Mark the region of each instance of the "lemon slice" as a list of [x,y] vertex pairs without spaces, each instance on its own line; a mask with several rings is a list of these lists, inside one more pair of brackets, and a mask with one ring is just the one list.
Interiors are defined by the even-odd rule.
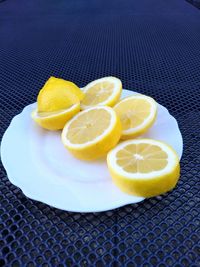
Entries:
[[50,77],[40,91],[37,98],[38,110],[38,112],[52,112],[56,111],[64,110],[79,102],[83,99],[84,95],[84,93],[73,83],[72,82],[61,79],[60,78]]
[[62,132],[62,141],[65,147],[76,157],[80,159],[86,160],[90,160],[98,158],[105,155],[107,152],[117,144],[120,138],[121,134],[121,124],[119,119],[113,109],[109,107],[105,107],[94,107],[81,112],[78,114],[66,124]]
[[114,109],[120,118],[121,119],[122,127],[122,139],[128,139],[133,138],[145,133],[152,125],[154,122],[156,118],[157,110],[157,104],[153,98],[143,95],[133,95],[135,96],[128,97],[122,100],[118,103],[115,105]]
[[172,148],[166,144],[162,142],[150,139],[137,139],[135,140],[130,140],[122,142],[115,148],[108,153],[107,160],[109,170],[115,184],[123,191],[129,194],[145,197],[150,197],[162,194],[174,188],[180,175],[180,168],[178,156]]
[[106,77],[93,81],[87,85],[84,89],[85,96],[81,103],[81,109],[85,110],[86,109],[95,106],[113,106],[116,104],[120,97],[122,89],[122,85],[121,81],[117,78],[113,77]]
[[42,127],[49,130],[58,130],[63,129],[64,126],[68,120],[69,120],[76,114],[80,111],[80,103],[79,103],[72,105],[70,108],[62,110],[51,112],[38,112],[38,110],[37,109],[33,111],[31,115],[35,122],[39,124]]

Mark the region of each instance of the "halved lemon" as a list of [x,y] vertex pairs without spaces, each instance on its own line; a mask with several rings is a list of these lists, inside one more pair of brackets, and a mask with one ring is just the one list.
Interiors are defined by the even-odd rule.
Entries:
[[103,156],[118,143],[121,135],[121,123],[118,117],[111,107],[94,107],[81,112],[69,121],[65,126],[62,132],[62,141],[65,147],[76,157],[80,159],[87,160],[92,160]]
[[105,77],[100,79],[93,81],[86,86],[83,91],[84,91],[85,96],[81,103],[81,109],[85,110],[86,109],[95,106],[113,106],[116,104],[120,97],[122,89],[122,84],[120,80],[120,79],[113,77]]
[[37,109],[33,111],[31,115],[35,122],[39,124],[42,127],[49,130],[58,130],[63,129],[64,126],[68,120],[69,120],[76,114],[80,111],[80,102],[78,103],[73,105],[69,108],[57,111],[51,112],[38,112],[38,110]]
[[122,139],[128,139],[133,138],[145,133],[152,125],[154,122],[156,118],[157,110],[157,105],[156,101],[152,98],[144,95],[135,95],[123,99],[118,103],[115,105],[114,109],[120,118],[121,119],[122,127]]
[[168,145],[162,142],[150,139],[138,139],[134,140],[129,140],[121,143],[108,153],[107,160],[108,168],[115,184],[123,191],[129,194],[145,197],[150,197],[162,194],[174,188],[180,175],[180,166],[178,157],[175,151]]
[[37,98],[38,110],[38,112],[51,112],[64,110],[70,107],[79,102],[83,99],[84,95],[84,93],[73,83],[72,82],[61,79],[60,78],[50,77],[40,91]]

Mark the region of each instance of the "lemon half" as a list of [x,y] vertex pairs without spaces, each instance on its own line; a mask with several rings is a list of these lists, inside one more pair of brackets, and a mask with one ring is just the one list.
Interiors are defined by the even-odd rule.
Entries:
[[84,93],[73,83],[72,82],[61,79],[60,78],[50,77],[40,91],[37,98],[38,110],[38,112],[51,112],[58,111],[66,109],[79,102],[83,99],[84,95]]
[[118,103],[115,105],[114,109],[120,118],[121,119],[122,127],[122,139],[129,139],[134,138],[145,133],[153,124],[156,118],[157,112],[157,105],[156,101],[152,98],[144,95],[135,95],[123,99]]
[[121,81],[117,78],[113,77],[105,77],[100,79],[93,81],[86,86],[83,91],[85,96],[81,103],[81,109],[86,109],[95,106],[111,106],[111,107],[115,105],[119,99],[121,95],[122,89],[122,85]]
[[64,126],[68,120],[69,120],[76,114],[80,111],[80,103],[79,103],[72,105],[70,108],[53,112],[44,112],[40,113],[37,109],[33,111],[31,115],[34,121],[40,125],[42,127],[49,130],[59,130],[63,129]]
[[100,157],[106,155],[107,152],[117,144],[120,138],[121,134],[121,125],[120,121],[118,117],[112,108],[108,107],[94,107],[79,113],[66,124],[62,132],[62,141],[65,147],[76,157],[80,159],[87,160],[92,160]]
[[175,151],[168,145],[162,142],[150,139],[139,139],[135,140],[129,140],[121,143],[108,153],[107,160],[108,168],[115,184],[123,191],[129,194],[145,197],[150,197],[162,194],[174,188],[180,175],[180,166],[178,157]]
[[84,98],[84,94],[74,83],[58,78],[50,77],[40,91],[37,98],[37,109],[33,111],[31,115],[35,122],[39,124],[42,127],[49,130],[59,130],[63,128],[67,121],[80,111],[80,101]]

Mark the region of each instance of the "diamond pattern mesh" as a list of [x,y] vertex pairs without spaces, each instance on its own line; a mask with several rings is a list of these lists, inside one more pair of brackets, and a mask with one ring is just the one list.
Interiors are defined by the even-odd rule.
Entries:
[[199,9],[200,9],[200,0],[187,0],[187,1]]
[[150,95],[167,108],[178,120],[184,141],[184,154],[181,162],[182,170],[180,182],[175,190],[166,195],[150,199],[135,205],[129,205],[113,211],[87,214],[65,212],[26,198],[20,190],[10,183],[2,164],[0,170],[0,266],[149,266],[200,266],[200,229],[199,224],[200,198],[199,194],[200,182],[200,76],[200,12],[185,1],[177,0],[160,1],[156,0],[126,1],[121,0],[109,1],[93,0],[27,1],[8,1],[0,1],[0,132],[2,137],[12,118],[27,105],[35,101],[38,91],[49,76],[53,75],[73,81],[82,86],[94,79],[109,75],[117,76],[121,79],[125,88]]

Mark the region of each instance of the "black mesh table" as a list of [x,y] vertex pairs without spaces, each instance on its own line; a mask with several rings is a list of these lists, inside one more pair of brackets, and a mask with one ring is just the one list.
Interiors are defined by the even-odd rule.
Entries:
[[168,108],[178,121],[184,140],[184,153],[181,163],[182,169],[181,178],[176,189],[166,195],[149,199],[135,205],[130,205],[108,212],[83,214],[66,212],[52,208],[42,203],[30,200],[17,188],[9,182],[4,169],[1,164],[0,185],[0,266],[131,266],[200,266],[200,154],[200,11],[185,0],[170,0],[166,1],[150,0],[131,1],[117,0],[113,1],[91,0],[29,1],[23,0],[19,1],[8,0],[0,2],[0,109],[1,137],[12,119],[27,105],[35,101],[38,91],[50,75],[72,80],[80,86],[100,77],[113,75],[121,79],[125,88],[149,95]]

